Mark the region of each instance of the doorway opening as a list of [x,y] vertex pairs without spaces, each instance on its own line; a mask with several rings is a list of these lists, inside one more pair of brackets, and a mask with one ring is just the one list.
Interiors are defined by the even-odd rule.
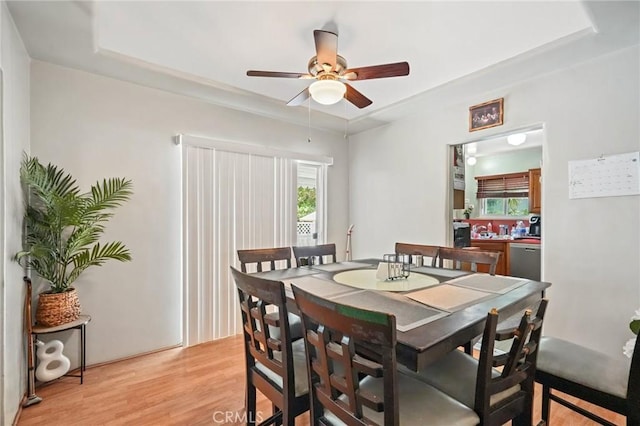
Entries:
[[[502,271],[498,274],[511,275],[510,247],[522,241],[512,241],[531,235],[529,229],[534,230],[538,254],[543,243],[540,222],[542,207],[543,148],[545,135],[544,125],[538,124],[464,142],[451,146],[450,160],[450,198],[448,213],[452,225],[447,233],[447,241],[450,245],[475,247],[502,251],[501,256]],[[469,236],[461,241],[462,234]]]
[[324,170],[323,165],[299,162],[297,170],[297,202],[296,245],[301,246],[305,246],[321,244],[325,243],[324,222],[325,215],[324,213],[325,197]]

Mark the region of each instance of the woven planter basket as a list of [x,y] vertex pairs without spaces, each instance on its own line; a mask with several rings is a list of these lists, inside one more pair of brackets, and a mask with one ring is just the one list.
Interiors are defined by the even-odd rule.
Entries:
[[46,292],[40,293],[36,313],[36,321],[38,325],[50,327],[61,325],[74,321],[79,317],[81,310],[79,299],[75,288],[71,288],[62,293],[54,293]]

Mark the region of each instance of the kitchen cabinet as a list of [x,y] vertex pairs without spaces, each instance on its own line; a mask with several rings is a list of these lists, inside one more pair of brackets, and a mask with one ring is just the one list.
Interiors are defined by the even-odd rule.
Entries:
[[464,209],[465,207],[465,192],[464,190],[460,190],[454,189],[453,194],[453,198],[454,202],[453,205],[453,209]]
[[[487,241],[471,240],[471,247],[476,247],[481,250],[496,251],[500,252],[500,256],[496,268],[496,275],[510,275],[509,242],[507,241]],[[478,265],[478,272],[483,272],[488,273],[489,268],[485,265]]]
[[539,214],[541,213],[541,171],[540,167],[535,169],[529,169],[529,212]]

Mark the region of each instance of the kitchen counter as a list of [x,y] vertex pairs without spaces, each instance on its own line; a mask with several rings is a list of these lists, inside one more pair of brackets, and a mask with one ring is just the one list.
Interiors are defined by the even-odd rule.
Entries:
[[531,238],[515,239],[516,240],[497,238],[482,238],[478,239],[475,238],[471,239],[471,243],[477,242],[481,242],[504,243],[510,243],[533,244],[542,244],[540,239]]
[[539,245],[541,244],[541,240],[540,239],[528,238],[522,238],[524,239],[509,240],[508,239],[509,243],[531,244]]

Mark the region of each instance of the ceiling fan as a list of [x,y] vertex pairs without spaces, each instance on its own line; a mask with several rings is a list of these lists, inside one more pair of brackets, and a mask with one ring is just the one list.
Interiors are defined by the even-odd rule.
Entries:
[[402,62],[355,68],[347,68],[347,62],[343,57],[337,54],[338,37],[336,33],[324,30],[314,30],[316,53],[309,61],[307,73],[280,72],[251,70],[247,71],[247,76],[254,77],[275,77],[282,78],[315,79],[313,83],[289,101],[286,105],[293,106],[300,105],[311,96],[317,102],[327,105],[333,104],[344,98],[359,108],[364,108],[372,104],[372,101],[345,82],[352,81],[409,75],[409,66],[408,62]]

